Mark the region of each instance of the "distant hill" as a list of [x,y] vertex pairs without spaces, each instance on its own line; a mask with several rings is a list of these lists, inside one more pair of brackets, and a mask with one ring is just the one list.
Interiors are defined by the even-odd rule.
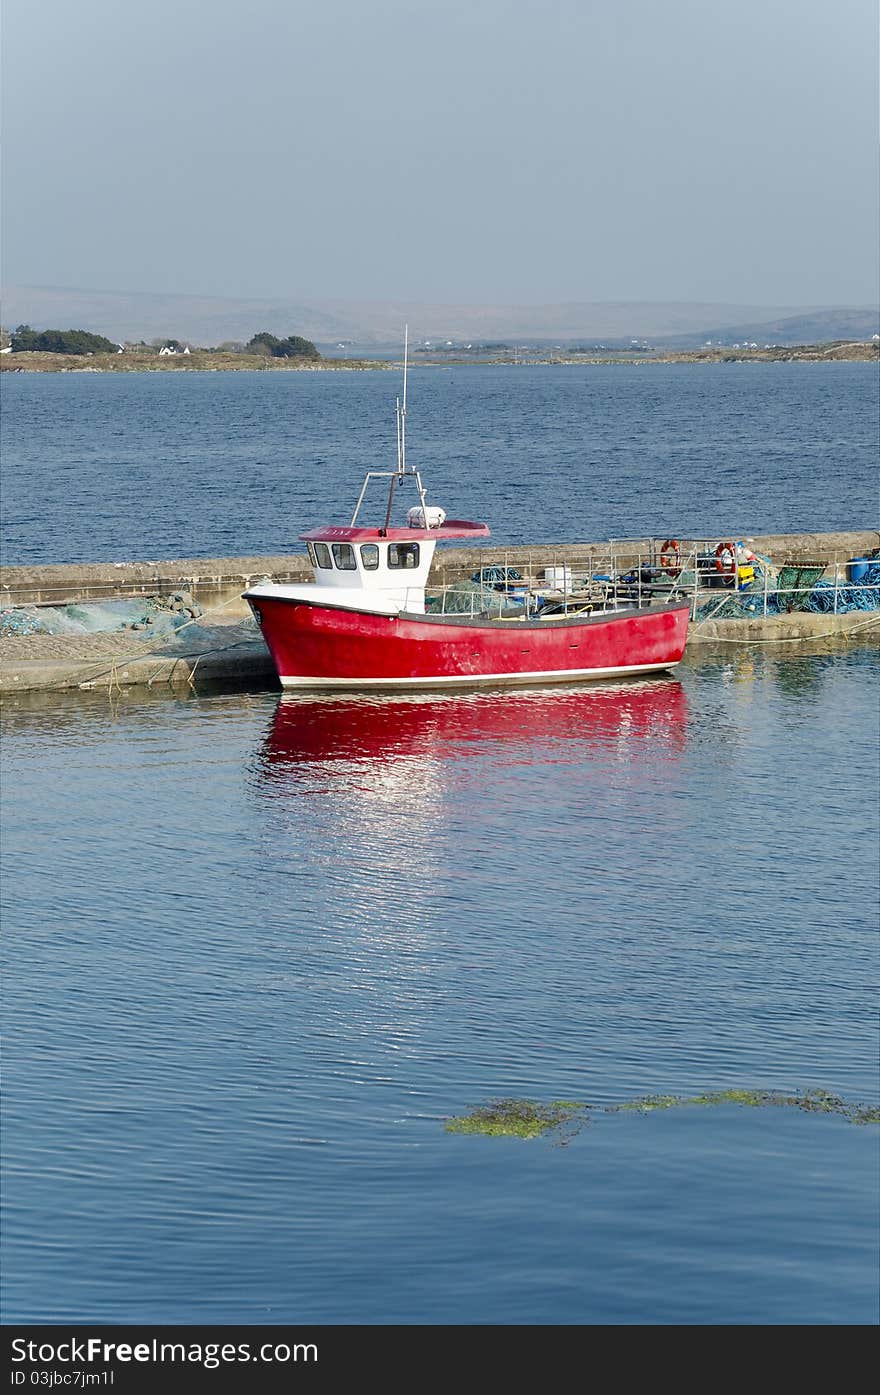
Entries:
[[709,341],[728,345],[746,340],[764,344],[788,345],[825,343],[837,340],[867,341],[880,331],[880,311],[873,309],[840,307],[808,311],[780,318],[740,321],[720,327],[710,327],[699,334],[661,336],[657,342],[668,347],[698,347]]
[[244,299],[38,287],[10,287],[2,294],[2,323],[9,328],[25,322],[38,328],[55,325],[75,325],[120,341],[170,336],[207,346],[231,340],[247,340],[260,329],[281,336],[296,333],[325,346],[338,343],[365,348],[399,344],[405,322],[409,324],[411,341],[527,340],[553,343],[627,341],[632,337],[662,344],[692,346],[711,338],[732,342],[743,338],[782,343],[869,337],[877,330],[877,312],[863,307],[744,306],[719,303],[659,302],[577,302],[543,305],[441,305],[399,301],[365,302],[336,300]]

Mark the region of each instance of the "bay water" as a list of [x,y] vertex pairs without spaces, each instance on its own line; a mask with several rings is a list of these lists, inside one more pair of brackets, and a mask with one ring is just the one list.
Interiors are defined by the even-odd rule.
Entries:
[[[695,651],[670,679],[560,689],[402,698],[282,697],[275,691],[20,695],[4,703],[2,834],[6,1062],[3,1311],[6,1322],[866,1323],[877,1320],[878,1130],[795,1108],[719,1105],[611,1112],[638,1099],[724,1090],[829,1091],[852,1103],[877,1103],[877,649],[868,636],[799,652],[799,645]],[[433,502],[491,523],[496,541],[865,527],[872,511],[875,372],[866,364],[420,370],[410,381],[412,463],[425,466]],[[289,551],[303,527],[346,519],[361,470],[393,460],[395,376],[375,374],[4,375],[4,561],[108,560]],[[450,1134],[446,1121],[499,1098],[586,1103],[590,1121],[569,1137],[528,1140]]]
[[[3,755],[6,1068],[4,1281],[6,1321],[647,1323],[869,1323],[877,1318],[877,1128],[792,1108],[690,1105],[647,1113],[604,1111],[643,1097],[731,1089],[828,1090],[851,1102],[876,1102],[876,649],[857,645],[802,658],[730,652],[686,663],[675,678],[559,690],[389,699],[279,697],[275,692],[53,696],[7,703]],[[590,1104],[592,1121],[564,1143],[449,1134],[445,1121],[502,1097]]]
[[[430,500],[452,516],[489,522],[495,542],[560,543],[632,537],[706,537],[865,528],[877,525],[878,374],[874,363],[816,363],[418,368],[409,375],[408,462],[423,470]],[[397,371],[2,374],[4,479],[0,553],[7,564],[279,554],[299,549],[299,532],[322,523],[348,523],[365,470],[393,468],[396,456],[394,402],[401,385]]]

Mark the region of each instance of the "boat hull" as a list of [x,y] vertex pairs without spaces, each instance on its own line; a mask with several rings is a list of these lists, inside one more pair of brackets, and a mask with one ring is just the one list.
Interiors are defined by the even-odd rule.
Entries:
[[687,636],[689,605],[684,603],[557,621],[497,621],[399,613],[390,615],[315,602],[271,597],[263,590],[258,594],[245,593],[260,626],[283,687],[294,689],[402,689],[567,682],[614,677],[673,668],[681,660]]

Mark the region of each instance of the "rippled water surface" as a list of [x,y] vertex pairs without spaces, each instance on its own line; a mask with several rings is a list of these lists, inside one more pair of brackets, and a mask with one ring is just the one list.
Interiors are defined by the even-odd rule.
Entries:
[[[454,516],[486,520],[497,542],[567,542],[639,536],[684,537],[869,528],[876,522],[877,365],[842,363],[423,368],[410,381],[408,460],[425,471],[431,500]],[[348,522],[365,469],[391,468],[395,454],[394,401],[401,374],[369,369],[361,372],[2,374],[4,477],[2,550],[5,563],[96,561],[283,553],[295,549],[300,531],[318,524]]]
[[12,704],[4,723],[4,918],[7,1036],[5,1307],[6,1320],[432,1322],[872,1322],[877,1316],[877,1129],[790,1109],[693,1108],[650,1114],[600,1114],[566,1145],[446,1134],[443,1119],[501,1095],[613,1104],[653,1092],[690,1094],[731,1086],[834,1090],[849,1100],[876,1101],[876,649],[853,647],[807,658],[729,651],[684,666],[675,679],[567,690],[383,700],[279,698],[274,692],[210,696],[82,696]]

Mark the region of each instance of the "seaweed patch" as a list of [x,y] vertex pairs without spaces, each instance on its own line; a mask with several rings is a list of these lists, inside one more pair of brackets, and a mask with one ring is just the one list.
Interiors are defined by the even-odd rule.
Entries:
[[692,1096],[658,1095],[648,1096],[606,1107],[606,1112],[634,1111],[644,1113],[660,1109],[694,1106],[713,1106],[732,1104],[753,1108],[774,1107],[796,1108],[806,1112],[840,1115],[857,1124],[880,1122],[880,1110],[876,1106],[854,1105],[827,1091],[819,1088],[793,1093],[756,1089],[730,1088]]
[[506,1098],[491,1101],[484,1106],[476,1107],[467,1114],[449,1119],[446,1123],[446,1130],[451,1133],[474,1134],[532,1139],[549,1134],[556,1134],[561,1142],[573,1127],[588,1122],[588,1106],[574,1101],[555,1101],[545,1104],[523,1099]]
[[857,1125],[880,1123],[880,1106],[849,1103],[838,1096],[819,1088],[793,1093],[759,1089],[729,1088],[693,1096],[656,1094],[602,1107],[591,1106],[582,1102],[557,1100],[546,1103],[514,1098],[497,1099],[471,1109],[467,1114],[447,1119],[445,1129],[450,1133],[531,1139],[552,1135],[559,1142],[566,1142],[590,1122],[595,1113],[635,1112],[644,1114],[676,1108],[733,1105],[754,1108],[779,1107],[795,1108],[806,1112],[840,1116]]

